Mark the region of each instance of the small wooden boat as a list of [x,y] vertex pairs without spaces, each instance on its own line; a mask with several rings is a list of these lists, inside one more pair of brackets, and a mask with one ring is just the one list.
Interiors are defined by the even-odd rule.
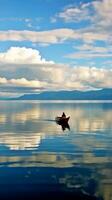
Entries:
[[63,116],[59,117],[56,117],[55,120],[58,125],[61,125],[63,132],[66,128],[70,130],[70,126],[69,126],[68,122],[70,118],[70,115],[69,117]]
[[69,123],[68,122],[70,118],[70,116],[68,117],[57,117],[55,118],[56,122],[61,124],[65,123]]

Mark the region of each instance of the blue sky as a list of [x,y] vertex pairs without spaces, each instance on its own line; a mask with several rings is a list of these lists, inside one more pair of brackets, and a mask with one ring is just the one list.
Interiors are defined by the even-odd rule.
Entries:
[[112,0],[95,0],[97,1],[89,0],[43,0],[0,0],[0,87],[1,89],[0,96],[18,96],[30,92],[34,93],[49,90],[72,90],[76,89],[81,90],[90,90],[104,88],[112,88],[112,17]]

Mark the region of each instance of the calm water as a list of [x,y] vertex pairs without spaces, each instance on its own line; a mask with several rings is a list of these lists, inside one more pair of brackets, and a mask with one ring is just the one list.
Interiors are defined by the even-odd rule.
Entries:
[[[68,102],[42,103],[34,101],[24,101],[18,102],[14,101],[7,102],[2,100],[0,103],[0,199],[8,197],[15,198],[19,196],[25,198],[44,197],[41,195],[46,195],[50,194],[53,199],[58,196],[62,198],[64,195],[70,199],[76,197],[76,199],[95,199],[112,200],[112,103],[73,103]],[[70,129],[66,128],[64,129],[54,121],[55,117],[61,115],[63,111],[70,117],[69,125]]]

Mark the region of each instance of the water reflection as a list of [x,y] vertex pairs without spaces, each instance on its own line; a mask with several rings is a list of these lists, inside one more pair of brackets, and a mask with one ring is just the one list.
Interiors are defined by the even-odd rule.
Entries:
[[[64,199],[67,197],[67,199],[71,199],[90,200],[102,200],[104,199],[100,193],[101,192],[98,184],[99,182],[99,175],[94,173],[94,171],[90,170],[86,167],[84,169],[81,167],[63,169],[63,170],[55,168],[41,168],[37,167],[39,168],[22,168],[18,168],[18,170],[16,173],[16,168],[11,168],[7,170],[5,175],[5,177],[3,172],[4,172],[2,167],[1,171],[3,175],[2,178],[7,177],[7,175],[10,179],[10,183],[9,188],[8,197],[10,197],[10,193],[16,193],[16,198],[21,196],[21,182],[23,187],[22,192],[24,192],[24,197],[26,196],[29,198],[25,198],[25,199],[32,199],[31,197],[32,195],[33,199],[43,199],[38,197],[50,198],[55,199],[59,198]],[[5,178],[5,183],[9,183],[8,182]],[[1,193],[1,187],[0,189],[0,195]],[[0,180],[0,185],[1,183],[1,178]],[[19,198],[20,199],[24,199],[24,198]],[[14,185],[16,182],[16,186]],[[6,187],[6,191],[8,190]],[[34,194],[35,194],[35,198],[34,198]],[[13,175],[13,180],[12,178]]]
[[[36,132],[36,131],[41,132],[45,132],[49,133],[50,132],[50,128],[52,128],[53,132],[57,133],[57,130],[54,124],[49,122],[50,123],[43,123],[44,118],[45,119],[54,120],[57,115],[61,113],[63,109],[71,116],[70,125],[76,132],[89,132],[104,131],[112,128],[111,118],[112,114],[112,107],[110,106],[109,108],[101,104],[89,104],[91,105],[83,104],[62,104],[51,104],[47,103],[43,104],[35,103],[16,103],[16,102],[12,104],[7,103],[5,107],[2,102],[0,108],[0,123],[1,127],[0,131],[2,132],[8,130],[8,132],[12,130],[16,132],[23,132],[25,127],[25,131]],[[3,125],[5,124],[6,126]]]
[[[48,103],[26,102],[1,102],[0,107],[0,165],[1,169],[0,176],[0,185],[2,185],[3,181],[7,184],[10,176],[12,175],[14,184],[18,181],[21,181],[17,184],[23,185],[25,180],[28,187],[31,182],[41,186],[44,191],[44,184],[49,191],[49,187],[51,187],[51,193],[53,189],[52,187],[61,188],[60,191],[73,191],[77,193],[77,191],[84,195],[84,194],[101,199],[102,196],[104,200],[111,200],[112,196],[112,150],[111,146],[112,142],[112,122],[111,118],[112,114],[112,104],[84,104],[74,103],[70,104],[62,103]],[[63,111],[64,110],[67,115],[70,115],[70,120],[69,124],[56,124],[55,117],[60,115]],[[12,168],[14,170],[20,170],[20,174],[24,168],[24,177],[18,178],[18,173],[15,171],[15,174],[11,173]],[[1,171],[7,167],[7,171]]]
[[[99,157],[99,158],[94,155],[88,153],[86,157],[81,154],[82,153],[77,153],[77,152],[73,154],[61,153],[49,152],[43,151],[45,152],[29,152],[29,154],[26,152],[25,152],[20,155],[18,150],[15,155],[15,152],[10,152],[8,158],[6,153],[2,156],[0,158],[0,166],[3,167],[7,166],[8,167],[42,167],[65,168],[84,165],[84,166],[88,166],[88,168],[93,165],[93,169],[95,165],[97,167],[95,168],[100,168],[102,171],[99,173],[106,176],[107,174],[108,179],[111,179],[112,177],[111,170],[110,170],[112,165],[109,163],[112,162],[112,158],[106,157]],[[104,167],[108,165],[109,169],[105,169]]]

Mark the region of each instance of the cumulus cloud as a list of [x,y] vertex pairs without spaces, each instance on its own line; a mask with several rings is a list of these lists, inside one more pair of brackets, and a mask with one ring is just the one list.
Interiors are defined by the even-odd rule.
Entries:
[[21,93],[36,92],[48,89],[54,89],[58,88],[60,83],[64,82],[64,78],[63,74],[65,70],[66,67],[64,65],[60,65],[60,64],[56,65],[53,61],[46,61],[46,59],[42,58],[39,51],[34,49],[28,48],[22,47],[24,48],[16,47],[11,47],[10,49],[5,52],[1,53],[0,54],[0,72],[1,76],[0,79],[0,86],[1,90],[5,95],[6,91],[8,93],[10,92],[14,94],[14,92],[17,93]]
[[[19,83],[19,78],[24,84],[28,84],[28,83],[25,79],[21,79],[21,77],[25,77],[27,79],[32,80],[36,80],[41,81],[41,80],[50,82],[54,82],[56,83],[62,81],[63,77],[63,70],[66,71],[65,69],[67,68],[65,65],[61,64],[56,64],[52,61],[48,61],[44,58],[42,58],[39,51],[35,49],[28,48],[22,47],[11,47],[10,49],[5,52],[1,53],[0,54],[0,73],[3,78],[5,74],[5,78],[10,79],[12,80],[14,76],[16,80],[17,78]],[[2,82],[7,80],[5,80],[5,79],[1,79]],[[32,82],[33,85],[35,85],[35,82]],[[37,86],[37,81],[36,84]]]
[[55,63],[52,61],[46,61],[46,59],[42,58],[39,51],[35,49],[23,47],[19,48],[21,47],[11,47],[11,48],[6,51],[8,52],[0,53],[0,62],[2,63],[6,63],[21,64],[46,64]]

